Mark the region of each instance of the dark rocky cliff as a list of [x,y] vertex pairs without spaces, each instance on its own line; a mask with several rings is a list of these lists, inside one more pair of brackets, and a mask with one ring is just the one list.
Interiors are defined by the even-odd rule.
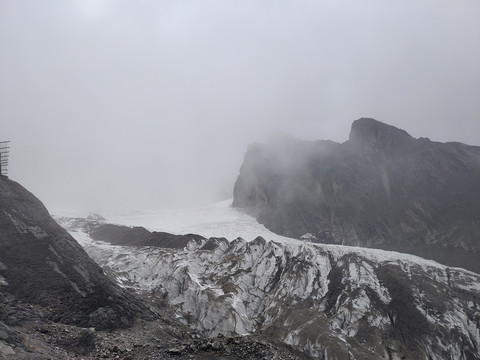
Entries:
[[255,144],[249,147],[234,188],[234,206],[245,209],[271,230],[280,234],[297,238],[305,236],[319,242],[372,247],[407,252],[433,259],[451,266],[458,266],[480,272],[480,147],[456,143],[438,143],[425,138],[415,139],[404,131],[371,119],[364,118],[353,122],[349,140],[341,144],[329,141],[302,141],[291,138],[277,138],[264,145]]
[[91,260],[79,244],[61,227],[51,218],[47,210],[38,199],[19,184],[4,177],[0,177],[0,304],[0,320],[10,325],[15,325],[39,316],[61,323],[101,329],[107,329],[130,326],[139,313],[148,314],[146,307],[108,279],[98,265]]

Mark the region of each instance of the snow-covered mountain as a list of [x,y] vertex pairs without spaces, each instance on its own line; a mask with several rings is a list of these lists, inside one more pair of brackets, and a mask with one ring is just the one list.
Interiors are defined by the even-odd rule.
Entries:
[[[105,242],[95,241],[88,235],[103,222],[94,216],[89,219],[69,216],[57,216],[57,221],[70,231],[95,261],[122,286],[131,288],[148,296],[155,302],[172,306],[179,320],[192,327],[214,336],[218,334],[258,334],[297,346],[320,359],[480,359],[480,275],[465,270],[447,267],[415,256],[379,250],[302,242],[272,234],[253,219],[222,203],[213,207],[186,211],[149,213],[145,216],[137,212],[135,216],[106,214],[107,222],[132,225],[179,234],[197,233],[211,239],[193,240],[181,249],[142,246],[114,246]],[[237,237],[245,237],[249,242]]]

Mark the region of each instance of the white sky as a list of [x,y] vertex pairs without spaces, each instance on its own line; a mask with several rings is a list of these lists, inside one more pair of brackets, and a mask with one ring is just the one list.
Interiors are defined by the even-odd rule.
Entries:
[[424,136],[440,141],[459,141],[480,146],[480,0],[189,0],[41,0],[0,0],[0,140],[11,140],[10,177],[24,185],[50,207],[97,209],[107,208],[158,208],[215,200],[230,194],[248,143],[263,140],[273,134],[281,132],[308,139],[330,139],[341,142],[347,139],[351,122],[359,117],[371,117],[404,129],[415,137]]

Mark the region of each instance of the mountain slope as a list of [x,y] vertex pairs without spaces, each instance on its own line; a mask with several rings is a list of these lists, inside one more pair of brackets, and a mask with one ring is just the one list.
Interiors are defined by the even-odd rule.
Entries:
[[[146,295],[156,302],[171,305],[182,322],[212,336],[218,335],[255,334],[297,346],[318,359],[416,359],[434,360],[449,359],[480,359],[480,315],[479,308],[480,276],[465,270],[445,267],[437,263],[409,255],[371,249],[297,242],[281,244],[258,238],[250,242],[239,239],[230,242],[222,238],[194,239],[185,247],[176,249],[137,245],[135,239],[123,246],[115,246],[92,240],[88,234],[98,224],[63,218],[62,222],[79,240],[90,255],[119,283]],[[127,227],[117,227],[117,235],[123,238],[121,231],[129,232]]]
[[98,265],[90,259],[81,246],[62,228],[51,218],[48,212],[39,200],[19,184],[4,177],[0,177],[0,298],[3,304],[0,314],[0,320],[13,325],[26,319],[31,320],[31,314],[19,310],[22,306],[33,305],[41,307],[45,317],[51,320],[68,324],[105,329],[130,326],[139,313],[148,314],[147,308],[109,280]]
[[245,209],[269,229],[279,234],[296,238],[306,237],[316,242],[363,246],[406,252],[430,258],[452,266],[460,266],[480,273],[480,147],[454,143],[437,143],[424,138],[416,139],[404,131],[371,119],[361,119],[353,122],[349,140],[342,144],[326,141],[309,142],[286,138],[278,138],[264,145],[254,145],[249,147],[234,188],[234,206]]

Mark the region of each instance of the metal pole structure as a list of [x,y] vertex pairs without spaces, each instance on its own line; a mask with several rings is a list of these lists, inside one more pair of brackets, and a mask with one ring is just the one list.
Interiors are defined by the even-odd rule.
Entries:
[[8,143],[11,141],[0,141],[0,175],[3,176],[8,177],[8,170],[9,148]]

